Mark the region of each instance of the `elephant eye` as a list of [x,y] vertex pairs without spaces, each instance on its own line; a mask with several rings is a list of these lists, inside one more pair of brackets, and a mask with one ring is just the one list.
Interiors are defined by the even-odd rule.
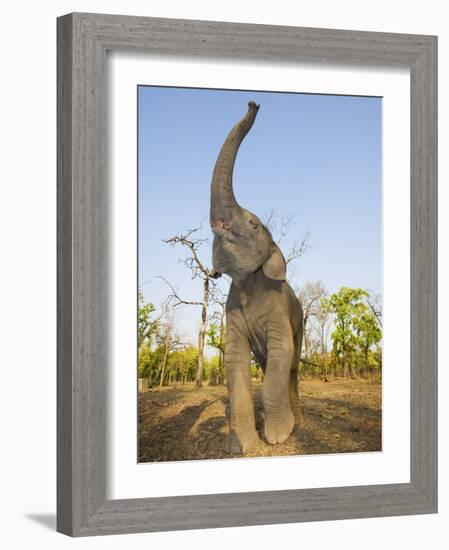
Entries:
[[256,231],[259,229],[259,225],[257,224],[258,223],[252,220],[249,220],[249,222],[252,226],[253,230]]

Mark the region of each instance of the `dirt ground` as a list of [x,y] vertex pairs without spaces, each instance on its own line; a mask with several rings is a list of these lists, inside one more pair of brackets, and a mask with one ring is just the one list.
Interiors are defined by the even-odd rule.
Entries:
[[[362,380],[335,380],[328,383],[304,380],[300,384],[304,421],[303,426],[295,430],[286,442],[275,446],[263,443],[255,452],[244,456],[275,456],[377,451],[381,450],[381,384]],[[206,386],[197,390],[193,384],[148,391],[139,395],[139,462],[227,458],[241,456],[225,454],[224,443],[228,431],[227,412],[228,403],[226,386]],[[254,383],[253,388],[256,411],[256,427],[261,435],[263,428],[263,411],[261,395],[261,384]]]

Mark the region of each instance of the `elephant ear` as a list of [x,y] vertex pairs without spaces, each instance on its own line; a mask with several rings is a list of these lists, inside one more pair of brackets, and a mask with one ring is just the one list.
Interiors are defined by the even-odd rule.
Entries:
[[282,281],[286,281],[286,263],[282,253],[277,245],[273,243],[272,251],[270,255],[263,265],[263,271],[266,277],[275,280]]

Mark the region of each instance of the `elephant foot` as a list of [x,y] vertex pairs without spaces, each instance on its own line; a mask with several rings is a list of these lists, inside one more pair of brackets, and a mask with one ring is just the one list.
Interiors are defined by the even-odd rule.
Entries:
[[293,429],[295,422],[295,418],[291,411],[287,411],[281,418],[274,418],[270,415],[266,415],[265,419],[264,432],[265,438],[268,443],[273,444],[282,443],[288,439]]
[[253,449],[260,445],[261,441],[256,431],[245,435],[241,434],[239,436],[233,431],[231,431],[226,440],[225,445],[225,452],[228,454],[239,454],[248,452]]

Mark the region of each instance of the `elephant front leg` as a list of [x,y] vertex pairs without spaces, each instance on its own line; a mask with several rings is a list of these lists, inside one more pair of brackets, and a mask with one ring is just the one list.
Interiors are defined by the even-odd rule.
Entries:
[[250,347],[247,339],[241,329],[233,324],[231,320],[227,327],[226,336],[226,344],[224,361],[230,404],[230,432],[227,443],[227,451],[233,454],[242,452],[244,453],[257,446],[260,442],[255,426],[255,417],[253,400],[251,390],[250,361]]
[[295,422],[295,417],[292,410],[290,397],[291,385],[291,369],[294,356],[294,345],[288,334],[288,330],[279,330],[269,340],[267,363],[263,389],[263,397],[265,417],[264,435],[269,444],[283,443],[291,435]]

